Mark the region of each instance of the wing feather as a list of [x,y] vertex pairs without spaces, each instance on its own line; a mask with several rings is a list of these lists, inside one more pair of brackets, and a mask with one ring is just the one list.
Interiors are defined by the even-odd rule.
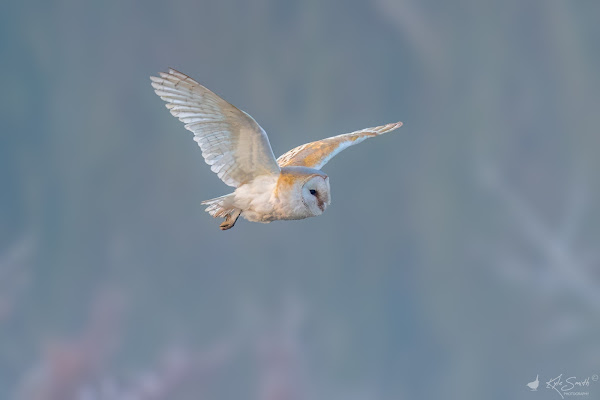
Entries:
[[321,169],[329,160],[347,147],[360,143],[368,138],[380,135],[394,130],[402,126],[402,122],[398,122],[376,127],[368,128],[354,132],[340,135],[302,145],[295,148],[287,152],[278,158],[277,161],[280,167],[293,166],[303,166],[317,169]]
[[167,102],[166,106],[172,114],[185,124],[185,128],[194,133],[194,139],[200,147],[205,161],[224,183],[230,186],[237,187],[261,175],[278,174],[280,170],[265,132],[251,116],[230,104],[188,76],[170,68],[168,73],[160,73],[160,77],[151,77],[152,85],[157,95]]

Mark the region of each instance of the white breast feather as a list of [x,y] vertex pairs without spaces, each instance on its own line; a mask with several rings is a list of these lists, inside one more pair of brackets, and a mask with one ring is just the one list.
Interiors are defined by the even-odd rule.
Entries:
[[252,181],[237,188],[234,193],[235,198],[234,203],[237,208],[244,210],[242,216],[248,220],[256,222],[270,222],[275,211],[275,204],[274,193],[277,182],[278,176],[268,175],[263,175],[257,177]]

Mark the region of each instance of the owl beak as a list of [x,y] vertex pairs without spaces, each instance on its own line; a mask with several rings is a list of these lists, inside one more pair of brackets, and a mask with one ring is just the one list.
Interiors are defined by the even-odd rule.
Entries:
[[317,198],[317,205],[321,212],[324,212],[326,207],[326,203],[319,195]]

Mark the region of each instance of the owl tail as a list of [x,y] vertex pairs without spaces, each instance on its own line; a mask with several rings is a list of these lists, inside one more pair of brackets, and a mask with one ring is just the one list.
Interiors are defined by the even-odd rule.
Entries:
[[216,218],[223,217],[221,218],[226,218],[230,215],[234,214],[239,210],[233,206],[233,193],[212,199],[206,200],[201,203],[203,205],[207,205],[206,211],[212,216]]

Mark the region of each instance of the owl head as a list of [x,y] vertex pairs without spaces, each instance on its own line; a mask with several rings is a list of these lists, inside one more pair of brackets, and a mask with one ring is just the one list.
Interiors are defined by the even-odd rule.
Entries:
[[330,191],[329,180],[327,176],[323,174],[315,175],[308,178],[301,188],[301,198],[308,211],[309,215],[313,216],[317,216],[322,214],[330,203]]
[[311,168],[295,166],[282,168],[277,185],[277,190],[278,196],[285,206],[290,208],[289,214],[302,218],[321,215],[330,203],[330,189],[328,176],[321,171]]

